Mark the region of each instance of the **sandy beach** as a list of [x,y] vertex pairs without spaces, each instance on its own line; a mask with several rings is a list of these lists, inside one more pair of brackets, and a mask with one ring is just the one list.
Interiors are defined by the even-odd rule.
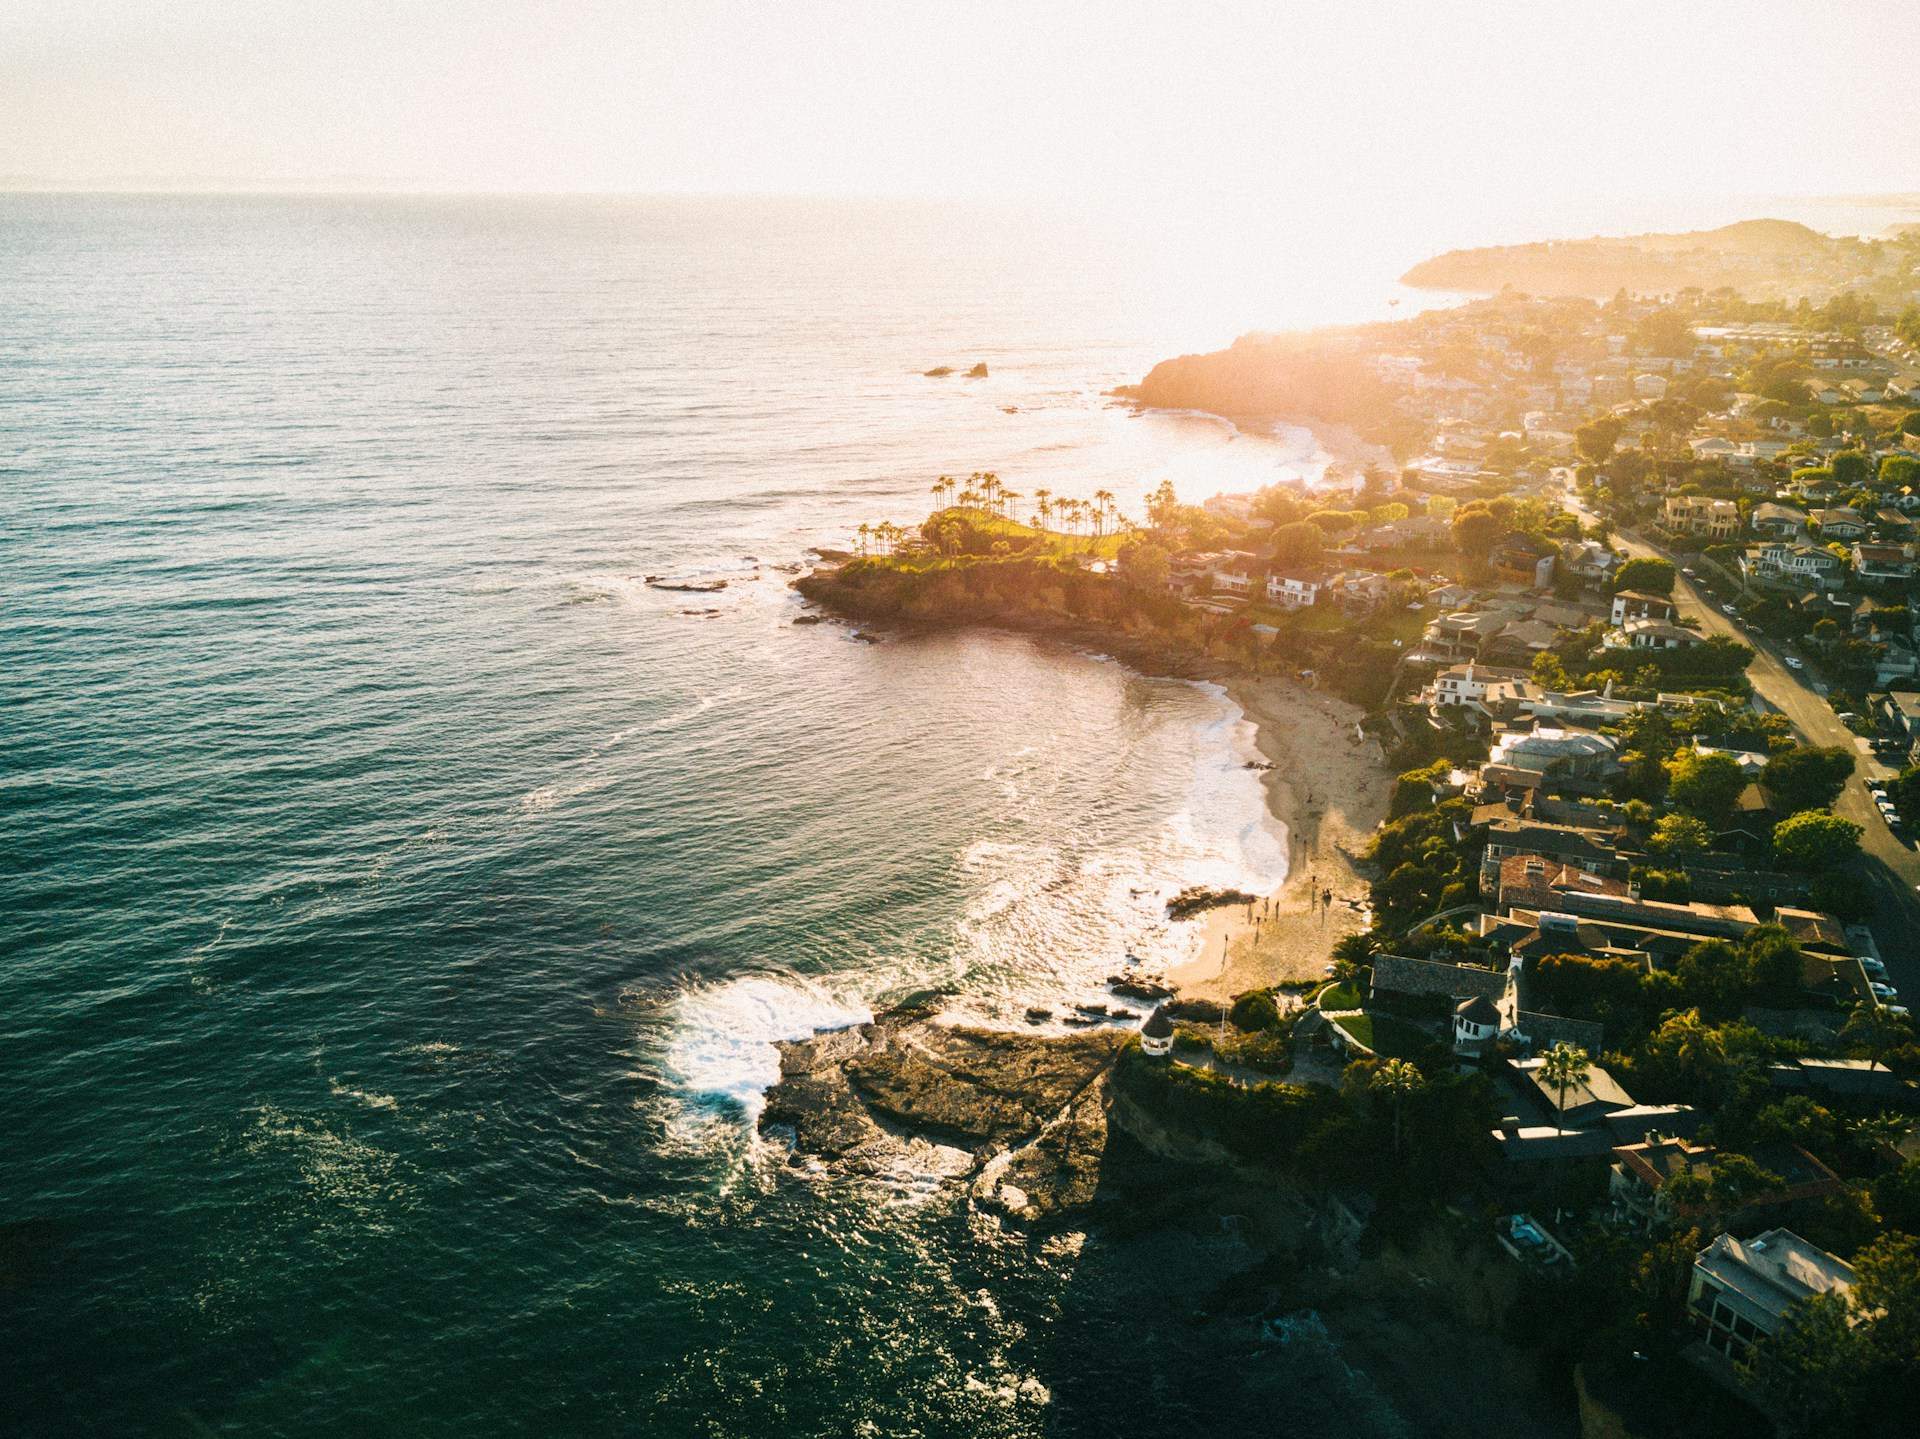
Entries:
[[[1259,753],[1274,767],[1264,775],[1272,813],[1288,828],[1290,853],[1288,876],[1282,887],[1255,906],[1216,909],[1190,922],[1205,926],[1201,948],[1194,960],[1168,971],[1168,980],[1185,996],[1225,1000],[1248,989],[1321,976],[1336,938],[1366,927],[1367,882],[1355,866],[1386,810],[1392,781],[1377,741],[1356,737],[1359,708],[1281,677],[1239,677],[1227,683],[1229,693],[1256,726]],[[1334,897],[1329,907],[1317,901],[1328,888]]]

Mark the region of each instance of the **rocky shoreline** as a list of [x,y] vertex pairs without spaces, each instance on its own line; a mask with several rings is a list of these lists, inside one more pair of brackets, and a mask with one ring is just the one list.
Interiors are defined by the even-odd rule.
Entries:
[[822,1164],[843,1175],[877,1178],[917,1169],[965,1186],[972,1201],[1025,1224],[1041,1224],[1085,1209],[1094,1199],[1107,1142],[1108,1080],[1128,1035],[1108,1028],[1060,1034],[1002,1031],[940,1022],[937,1000],[889,1010],[868,1024],[781,1044],[781,1077],[767,1095],[760,1131],[790,1142],[795,1166]]

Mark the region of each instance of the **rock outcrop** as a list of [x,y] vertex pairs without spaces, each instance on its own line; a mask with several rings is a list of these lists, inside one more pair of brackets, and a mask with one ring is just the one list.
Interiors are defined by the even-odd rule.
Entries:
[[1167,916],[1174,920],[1184,919],[1213,908],[1256,903],[1258,896],[1236,889],[1197,885],[1183,890],[1167,902]]
[[760,1122],[762,1131],[790,1135],[798,1162],[813,1158],[855,1175],[883,1176],[912,1161],[916,1146],[932,1143],[960,1151],[966,1158],[959,1173],[974,1201],[1026,1224],[1039,1224],[1087,1206],[1094,1198],[1106,1145],[1107,1079],[1126,1037],[1110,1029],[1051,1036],[941,1023],[928,1006],[894,1010],[867,1025],[782,1045],[782,1078],[770,1092]]

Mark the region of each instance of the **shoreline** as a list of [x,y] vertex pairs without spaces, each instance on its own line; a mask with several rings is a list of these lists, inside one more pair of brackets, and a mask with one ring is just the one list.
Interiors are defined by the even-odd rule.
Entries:
[[[1377,740],[1356,738],[1354,727],[1363,712],[1349,703],[1279,676],[1233,675],[1220,681],[1255,729],[1255,744],[1270,768],[1262,776],[1269,812],[1288,832],[1288,868],[1285,882],[1256,905],[1220,907],[1190,921],[1203,927],[1199,951],[1192,960],[1169,969],[1165,977],[1181,996],[1226,1002],[1246,990],[1322,978],[1335,940],[1367,927],[1367,884],[1359,859],[1387,809],[1392,782]],[[1318,895],[1330,888],[1332,906],[1320,905]]]

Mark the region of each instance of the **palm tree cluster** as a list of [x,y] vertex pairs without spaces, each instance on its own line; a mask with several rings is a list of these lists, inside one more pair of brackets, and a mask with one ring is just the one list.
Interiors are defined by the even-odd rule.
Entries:
[[872,524],[864,522],[857,527],[860,554],[864,556],[874,553],[892,554],[903,539],[907,538],[912,532],[905,528],[886,521]]
[[[1040,488],[1034,491],[1034,525],[1045,530],[1056,519],[1069,534],[1084,529],[1095,538],[1135,527],[1119,513],[1114,494],[1106,489],[1096,490],[1091,501],[1054,496],[1052,490]],[[1008,487],[992,472],[975,472],[962,481],[944,474],[931,486],[931,492],[939,505],[981,510],[1017,522],[1019,502],[1027,497]]]

